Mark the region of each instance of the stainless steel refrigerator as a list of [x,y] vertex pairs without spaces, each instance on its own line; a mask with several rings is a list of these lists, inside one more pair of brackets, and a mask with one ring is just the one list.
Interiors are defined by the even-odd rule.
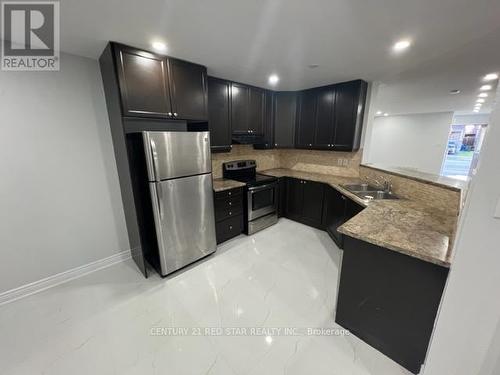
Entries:
[[216,243],[210,145],[209,132],[156,132],[142,132],[145,152],[156,234],[158,244],[161,273],[164,276],[214,252],[216,248]]

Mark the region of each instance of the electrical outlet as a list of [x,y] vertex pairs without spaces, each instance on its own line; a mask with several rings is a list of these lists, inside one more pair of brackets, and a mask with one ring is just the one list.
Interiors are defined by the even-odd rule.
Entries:
[[500,219],[500,196],[499,199],[498,199],[495,211],[494,218]]
[[343,165],[344,167],[348,167],[349,165],[349,160],[347,159],[343,159]]
[[338,161],[337,162],[338,166],[342,166],[343,163],[341,158],[340,158],[336,160]]

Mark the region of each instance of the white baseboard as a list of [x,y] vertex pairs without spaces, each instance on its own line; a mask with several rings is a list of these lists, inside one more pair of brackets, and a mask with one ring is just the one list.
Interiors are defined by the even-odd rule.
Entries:
[[48,289],[75,279],[99,270],[127,260],[131,258],[131,250],[126,250],[113,255],[63,272],[22,286],[2,293],[0,293],[0,306],[28,296]]

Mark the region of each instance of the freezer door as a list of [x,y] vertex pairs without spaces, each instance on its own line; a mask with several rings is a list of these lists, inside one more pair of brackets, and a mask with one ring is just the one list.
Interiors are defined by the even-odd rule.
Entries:
[[216,243],[213,194],[212,187],[212,174],[194,176],[150,183],[154,212],[155,223],[160,255],[160,263],[162,275],[164,276],[197,260],[215,251]]
[[211,156],[210,149],[209,132],[143,132],[144,147],[145,149],[149,181],[157,181],[194,175],[207,173],[211,173]]

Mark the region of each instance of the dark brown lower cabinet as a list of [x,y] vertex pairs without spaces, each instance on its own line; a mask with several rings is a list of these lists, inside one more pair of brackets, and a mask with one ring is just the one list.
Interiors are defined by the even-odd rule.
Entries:
[[322,229],[322,225],[324,192],[324,184],[306,180],[291,178],[287,178],[286,183],[286,216],[291,219],[307,225]]
[[238,215],[216,223],[216,233],[217,245],[237,236],[242,233],[244,228],[243,215]]
[[335,321],[339,324],[373,347],[380,351],[416,375],[423,364],[449,269],[356,239],[345,236]]
[[365,208],[345,196],[335,189],[329,186],[325,188],[325,200],[323,212],[323,227],[341,250],[343,247],[343,241],[344,235],[338,232],[336,229],[355,216]]
[[215,210],[216,234],[217,244],[224,242],[242,233],[244,228],[244,210],[243,205],[244,197],[242,188],[236,188],[215,193]]
[[279,178],[278,179],[278,194],[277,209],[277,213],[278,217],[284,217],[286,214],[287,195],[286,186],[286,182],[287,178],[285,177],[281,177]]

